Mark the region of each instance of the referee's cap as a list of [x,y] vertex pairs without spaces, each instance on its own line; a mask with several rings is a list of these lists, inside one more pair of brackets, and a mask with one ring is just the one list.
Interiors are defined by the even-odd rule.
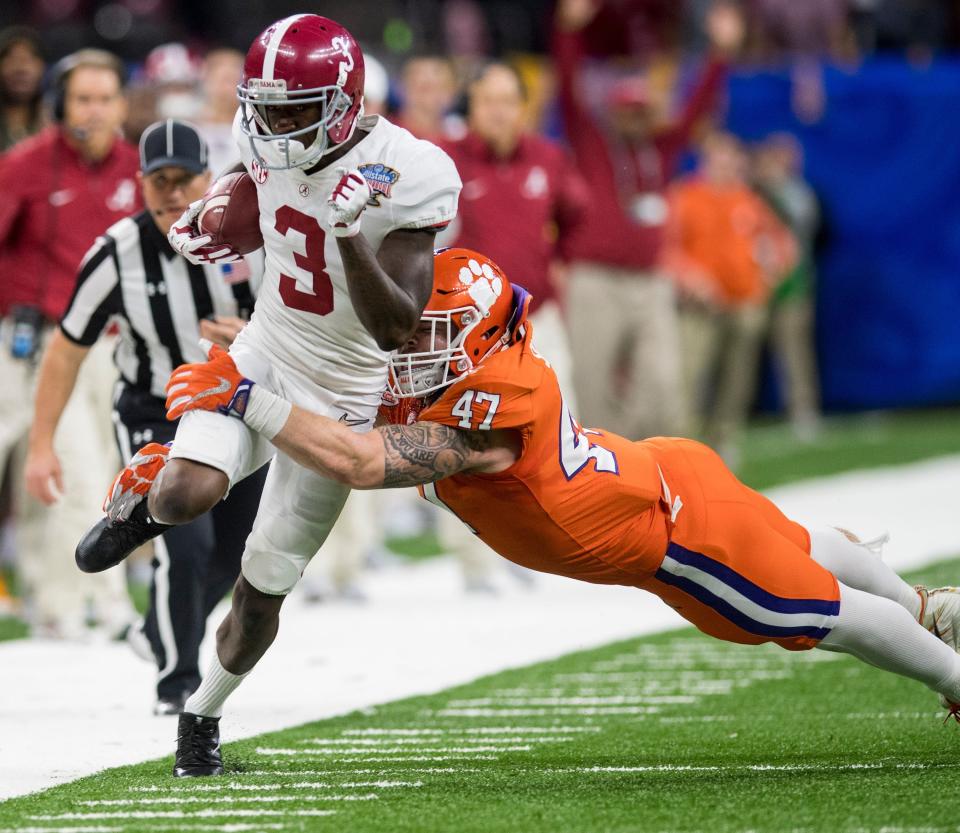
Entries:
[[144,130],[139,143],[141,173],[148,174],[159,168],[168,166],[179,167],[198,174],[208,170],[208,149],[206,143],[195,126],[185,121],[174,119],[166,119],[152,124]]

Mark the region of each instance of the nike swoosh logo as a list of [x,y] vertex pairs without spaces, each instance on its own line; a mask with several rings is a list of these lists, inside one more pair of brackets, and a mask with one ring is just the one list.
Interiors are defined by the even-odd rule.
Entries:
[[227,392],[231,386],[229,381],[224,377],[218,376],[219,383],[217,386],[209,388],[197,394],[194,398],[196,400],[213,395],[218,395]]
[[370,422],[370,418],[354,418],[345,413],[339,418],[340,422],[350,426],[358,426]]
[[49,197],[50,204],[55,207],[60,207],[72,201],[75,195],[72,190],[68,189],[52,192]]

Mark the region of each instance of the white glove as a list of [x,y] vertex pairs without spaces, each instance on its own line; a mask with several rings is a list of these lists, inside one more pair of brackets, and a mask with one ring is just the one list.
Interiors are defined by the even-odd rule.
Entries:
[[175,251],[193,264],[211,264],[235,262],[243,258],[239,252],[227,245],[211,245],[212,236],[208,234],[201,235],[197,226],[197,218],[203,206],[203,199],[192,202],[178,220],[173,223],[167,235],[168,241]]
[[332,233],[338,237],[352,237],[359,233],[362,214],[371,196],[370,187],[358,169],[348,170],[341,168],[337,171],[342,176],[327,201],[330,208],[330,225]]

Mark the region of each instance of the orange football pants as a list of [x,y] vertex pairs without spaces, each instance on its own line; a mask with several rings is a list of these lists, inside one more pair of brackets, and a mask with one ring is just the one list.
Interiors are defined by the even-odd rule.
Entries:
[[810,557],[810,536],[803,526],[788,519],[771,501],[740,482],[711,448],[691,440],[655,437],[642,442],[652,450],[660,468],[667,511],[671,519],[667,551],[655,574],[638,585],[656,594],[704,633],[732,642],[755,644],[771,641],[793,651],[814,648],[831,629],[839,613],[839,587],[835,577]]

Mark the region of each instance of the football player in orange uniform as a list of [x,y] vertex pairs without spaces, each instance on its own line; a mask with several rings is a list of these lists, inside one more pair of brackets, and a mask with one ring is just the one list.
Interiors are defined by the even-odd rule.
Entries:
[[[960,711],[960,591],[910,587],[853,535],[835,529],[809,530],[784,516],[771,501],[740,483],[711,449],[688,439],[654,438],[634,443],[612,433],[582,428],[568,411],[550,364],[533,349],[526,311],[530,297],[484,256],[462,248],[436,252],[434,288],[417,332],[392,361],[390,387],[377,429],[365,434],[295,406],[241,376],[228,354],[213,346],[208,363],[182,366],[169,379],[168,418],[192,409],[218,410],[239,417],[304,466],[359,489],[419,485],[424,497],[452,511],[498,553],[523,566],[592,582],[636,586],[655,593],[703,632],[742,644],[772,641],[791,650],[819,648],[850,653],[873,665],[919,680],[937,692],[950,712]],[[156,469],[127,468],[118,479],[107,511],[120,514],[148,488]]]

